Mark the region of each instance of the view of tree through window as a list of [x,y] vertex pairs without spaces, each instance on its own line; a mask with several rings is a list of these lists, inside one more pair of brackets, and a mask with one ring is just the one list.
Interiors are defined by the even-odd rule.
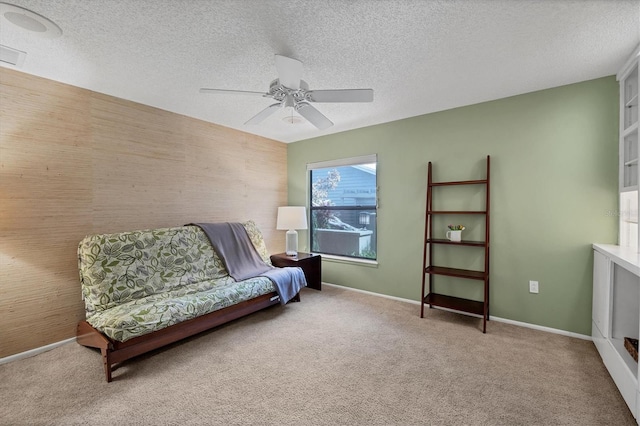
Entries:
[[311,218],[310,231],[312,252],[376,260],[377,234],[377,195],[376,162],[335,167],[310,169],[310,208]]

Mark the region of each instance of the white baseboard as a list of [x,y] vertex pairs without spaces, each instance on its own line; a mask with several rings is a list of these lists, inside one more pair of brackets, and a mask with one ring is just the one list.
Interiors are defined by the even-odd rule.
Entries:
[[[492,316],[490,316],[490,320],[547,332],[591,341],[593,337],[585,335],[533,324]],[[76,337],[65,340],[13,355],[6,357],[0,359],[0,365],[14,361],[31,357],[69,343],[75,342]],[[328,286],[385,298],[393,300],[416,305],[420,305],[421,302],[387,295],[353,288],[324,282],[321,284]],[[444,308],[437,308],[462,314],[480,317],[476,315],[452,310]]]
[[[489,316],[490,320],[542,331],[566,336],[586,340],[592,341],[592,337],[587,335],[580,334],[567,331],[518,321],[493,316]],[[421,303],[418,301],[391,296],[379,293],[372,292],[339,285],[323,282],[322,284],[327,286],[334,287],[366,294],[385,298],[393,300],[418,305]],[[436,307],[436,308],[475,317],[482,318],[482,316],[443,308]]]
[[2,358],[0,358],[0,365],[14,361],[31,357],[51,350],[63,345],[73,342],[77,339],[74,337],[69,339],[68,339],[37,348],[16,354]]
[[551,333],[557,334],[589,341],[593,340],[591,336],[567,331],[544,326],[507,319],[498,317],[490,316],[491,320],[528,328]]

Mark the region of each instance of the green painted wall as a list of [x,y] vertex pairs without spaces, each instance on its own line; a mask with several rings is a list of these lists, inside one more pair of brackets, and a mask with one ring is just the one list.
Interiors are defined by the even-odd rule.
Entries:
[[[378,267],[324,260],[322,281],[414,300],[420,299],[427,167],[429,161],[434,163],[434,180],[461,180],[483,178],[486,155],[491,155],[491,315],[587,335],[591,334],[592,264],[591,246],[592,242],[617,243],[617,218],[606,213],[617,208],[618,87],[614,76],[599,79],[321,137],[290,144],[288,150],[289,203],[303,206],[307,201],[306,163],[377,153],[380,206],[378,213]],[[484,194],[480,188],[439,188],[436,197],[448,207],[481,207]],[[476,247],[439,248],[438,259],[449,266],[482,268],[482,250]],[[446,284],[451,294],[477,298],[481,295],[480,282],[437,278],[437,284]],[[470,217],[450,217],[437,226],[438,232],[444,233],[447,222],[461,222],[468,226],[465,237],[481,239],[482,225]],[[528,293],[528,280],[540,281],[540,294]],[[300,248],[308,248],[307,234],[300,232]]]

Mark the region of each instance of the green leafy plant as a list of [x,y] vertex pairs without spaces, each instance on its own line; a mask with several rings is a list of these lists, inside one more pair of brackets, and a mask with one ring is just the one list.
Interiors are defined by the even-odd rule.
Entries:
[[465,229],[465,226],[463,225],[450,225],[452,224],[448,225],[448,228],[453,231],[460,231]]
[[361,257],[374,260],[377,258],[377,254],[375,250],[372,250],[369,248],[361,251],[360,256]]

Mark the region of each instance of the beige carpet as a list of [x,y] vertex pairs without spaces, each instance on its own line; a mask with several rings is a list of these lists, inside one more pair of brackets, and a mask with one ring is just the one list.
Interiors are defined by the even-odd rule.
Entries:
[[127,362],[115,371],[113,383],[105,383],[99,352],[72,343],[31,358],[0,366],[0,425],[27,425],[334,425],[631,425],[636,424],[591,342],[490,321],[486,336],[480,332],[480,320],[442,311],[428,310],[426,319],[419,319],[419,306],[326,286],[322,292],[304,289],[301,303],[273,307],[183,342]]

